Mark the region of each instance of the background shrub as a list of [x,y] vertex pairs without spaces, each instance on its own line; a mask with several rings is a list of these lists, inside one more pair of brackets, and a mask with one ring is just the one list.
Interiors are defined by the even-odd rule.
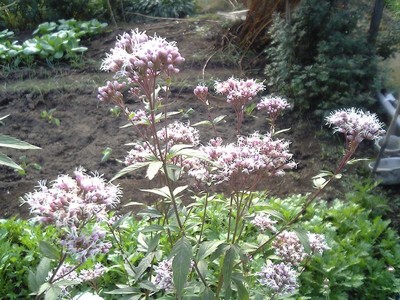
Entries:
[[294,13],[290,23],[276,17],[271,30],[272,44],[266,51],[268,62],[265,72],[271,89],[293,99],[298,109],[307,110],[327,110],[336,108],[354,106],[369,107],[375,102],[373,96],[379,85],[377,58],[374,47],[367,40],[367,31],[360,26],[360,13],[354,9],[338,6],[332,1],[304,0],[299,6]]

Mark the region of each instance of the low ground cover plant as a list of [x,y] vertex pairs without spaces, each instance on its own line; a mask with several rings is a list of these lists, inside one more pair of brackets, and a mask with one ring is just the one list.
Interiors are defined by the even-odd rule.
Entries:
[[[46,239],[39,244],[43,257],[38,266],[30,271],[28,278],[29,286],[36,299],[77,299],[90,296],[95,299],[274,299],[293,295],[331,297],[338,291],[344,295],[363,293],[358,288],[364,283],[382,284],[379,289],[371,289],[367,294],[384,293],[389,297],[398,292],[398,271],[393,272],[387,269],[395,266],[398,255],[389,239],[399,240],[395,233],[389,230],[387,222],[375,219],[371,224],[368,213],[363,214],[363,209],[334,202],[335,214],[316,201],[331,182],[340,179],[362,140],[373,140],[385,133],[375,114],[352,108],[330,112],[326,119],[327,124],[345,137],[344,153],[335,170],[316,175],[313,181],[315,191],[309,195],[289,198],[285,200],[273,199],[255,189],[262,178],[283,176],[296,167],[288,141],[280,137],[281,132],[276,126],[276,120],[290,105],[283,97],[263,96],[256,107],[264,112],[270,123],[269,132],[241,135],[246,105],[254,101],[264,88],[264,83],[253,79],[232,78],[214,83],[215,92],[225,96],[235,114],[237,135],[230,143],[215,135],[208,142],[200,141],[201,124],[213,133],[221,118],[212,116],[215,110],[211,106],[209,89],[201,84],[194,88],[194,96],[209,110],[210,118],[196,127],[173,119],[178,113],[169,111],[169,104],[173,96],[170,91],[172,80],[184,59],[175,43],[135,30],[118,37],[115,46],[103,61],[102,70],[114,72],[114,80],[99,88],[98,99],[105,104],[119,107],[128,123],[124,130],[132,129],[137,136],[125,158],[125,167],[109,181],[95,172],[91,173],[78,166],[73,175],[62,175],[48,184],[40,182],[38,188],[23,198],[23,203],[31,207],[32,221],[55,232],[51,239]],[[129,204],[142,206],[137,219],[129,214],[120,216],[112,212],[119,204],[122,191],[113,181],[132,172],[142,171],[155,187],[141,190],[155,196],[154,205],[147,207],[139,203]],[[341,230],[347,230],[342,216],[360,214],[360,222],[349,222],[347,229],[363,225],[364,230],[374,228],[363,233],[366,241],[362,259],[356,248],[360,243],[352,231],[346,238],[352,241],[343,244]],[[362,273],[370,272],[366,263],[374,266],[374,272],[383,276],[370,279]],[[133,111],[126,101],[129,96],[142,104]],[[340,261],[343,267],[336,269],[330,258]],[[380,252],[376,260],[367,258],[375,250]],[[348,260],[346,255],[354,255],[354,260]],[[380,238],[388,243],[379,243]]]
[[86,37],[101,33],[107,25],[96,20],[86,21],[79,21],[71,19],[69,20],[59,20],[58,23],[54,22],[48,22],[40,24],[37,29],[33,32],[34,37],[25,41],[21,44],[17,41],[13,39],[14,33],[6,29],[0,32],[0,58],[4,65],[11,65],[15,67],[21,65],[32,65],[38,59],[47,62],[75,60],[77,56],[88,50],[80,44],[80,38],[86,35]]

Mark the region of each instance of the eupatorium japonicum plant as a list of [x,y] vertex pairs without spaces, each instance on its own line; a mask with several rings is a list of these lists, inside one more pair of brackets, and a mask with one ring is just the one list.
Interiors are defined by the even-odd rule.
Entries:
[[[57,270],[64,266],[67,254],[74,258],[77,265],[100,252],[114,251],[113,258],[120,257],[120,264],[109,269],[108,273],[117,270],[124,273],[123,281],[116,283],[117,289],[108,292],[113,295],[125,295],[137,299],[177,298],[189,297],[225,299],[273,298],[297,292],[298,286],[297,277],[314,257],[329,250],[329,243],[323,235],[304,231],[292,226],[301,219],[307,208],[317,197],[329,182],[341,172],[362,139],[373,139],[382,133],[381,125],[373,115],[351,109],[331,114],[327,121],[346,135],[348,149],[336,171],[321,177],[330,176],[305,202],[300,210],[288,216],[269,209],[267,199],[259,200],[254,192],[262,177],[283,175],[296,166],[289,148],[290,142],[276,137],[275,122],[278,115],[289,106],[283,98],[263,98],[257,107],[266,111],[271,123],[271,132],[264,133],[256,132],[247,136],[238,135],[235,142],[227,143],[217,136],[206,142],[200,141],[200,131],[189,123],[169,120],[177,113],[167,111],[172,77],[181,70],[177,67],[185,61],[174,42],[134,30],[120,36],[102,64],[102,70],[114,72],[114,80],[99,88],[98,99],[102,102],[118,106],[124,113],[137,138],[125,159],[126,166],[112,180],[143,167],[147,168],[146,175],[153,183],[154,188],[143,190],[158,197],[153,206],[140,210],[140,229],[129,237],[136,242],[133,247],[121,238],[129,223],[126,218],[110,221],[107,212],[118,204],[121,191],[98,175],[90,176],[78,168],[74,178],[63,175],[49,188],[42,183],[39,190],[26,196],[25,200],[38,221],[57,226],[60,230],[62,253]],[[231,79],[215,83],[216,92],[226,96],[236,115],[238,134],[242,125],[244,107],[265,87],[254,79]],[[194,96],[209,108],[208,89],[198,85],[194,90]],[[133,110],[127,104],[126,97],[135,97],[142,103]],[[195,178],[198,190],[189,191],[188,186]],[[212,191],[220,188],[225,193],[220,197]],[[53,274],[48,281],[51,285],[57,276]],[[108,239],[108,235],[113,237],[113,249]],[[111,235],[104,234],[106,227]],[[218,125],[209,118],[211,125]],[[216,211],[222,212],[215,218]],[[42,292],[50,291],[42,287]],[[161,181],[162,187],[156,187]],[[265,205],[256,204],[263,201]]]

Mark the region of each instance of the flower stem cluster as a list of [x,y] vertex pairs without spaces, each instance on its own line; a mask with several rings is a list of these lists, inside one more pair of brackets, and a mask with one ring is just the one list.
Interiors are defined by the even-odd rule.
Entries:
[[227,80],[222,82],[215,82],[215,89],[218,94],[227,95],[227,102],[231,105],[234,110],[236,114],[237,122],[237,132],[240,133],[241,127],[243,122],[244,114],[244,109],[247,104],[254,100],[254,97],[261,91],[265,89],[263,83],[260,83],[253,79],[242,80],[232,77]]

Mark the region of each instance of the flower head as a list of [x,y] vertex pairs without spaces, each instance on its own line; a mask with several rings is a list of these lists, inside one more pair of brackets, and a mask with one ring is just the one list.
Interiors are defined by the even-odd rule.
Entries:
[[298,266],[307,256],[305,250],[296,233],[292,231],[284,231],[276,237],[272,244],[274,248],[276,254],[282,258],[285,262],[293,266]]
[[259,91],[263,91],[264,87],[263,83],[256,82],[254,79],[250,79],[244,80],[232,77],[227,80],[222,82],[216,82],[215,85],[216,92],[227,96],[227,102],[231,104],[235,108],[241,108],[245,105],[252,101]]
[[196,128],[192,127],[188,124],[177,121],[169,124],[166,128],[164,127],[157,132],[157,136],[159,139],[161,141],[168,144],[168,149],[174,145],[180,144],[184,144],[196,146],[200,143],[199,132]]
[[296,273],[290,266],[283,263],[275,264],[270,262],[262,267],[261,271],[257,274],[259,278],[259,282],[264,285],[271,289],[276,293],[280,295],[289,294],[295,291],[298,286]]
[[348,141],[354,141],[358,144],[365,139],[369,140],[373,140],[378,138],[384,134],[383,125],[378,119],[376,115],[372,113],[368,112],[364,112],[358,109],[354,108],[346,109],[338,110],[333,112],[326,118],[327,124],[334,127],[334,130],[343,133]]
[[204,104],[208,106],[209,104],[208,99],[207,101],[208,91],[208,87],[207,87],[203,85],[199,85],[194,89],[194,93],[197,98]]
[[263,97],[259,103],[257,105],[257,109],[265,111],[272,122],[275,122],[276,120],[282,112],[284,110],[290,108],[290,106],[286,99],[279,97],[271,96],[267,96],[269,97]]
[[271,220],[269,216],[263,213],[259,213],[261,214],[257,214],[251,223],[258,228],[261,232],[265,232],[267,230],[274,232],[276,231],[275,225],[276,221],[275,220]]
[[163,38],[154,35],[153,37],[149,36],[144,32],[139,32],[137,28],[136,30],[132,30],[130,34],[126,33],[119,36],[114,48],[110,52],[102,64],[101,69],[107,71],[111,71],[123,76],[130,78],[133,82],[142,82],[148,78],[154,78],[163,72],[169,76],[179,72],[178,65],[182,63],[184,60],[174,42],[168,42]]
[[171,259],[167,259],[162,261],[156,266],[154,266],[155,276],[154,284],[155,284],[158,289],[169,290],[173,290],[174,286],[173,284],[172,263],[172,257]]
[[330,248],[326,242],[325,237],[325,236],[321,234],[309,233],[307,234],[312,254],[322,254],[325,250],[329,250]]

